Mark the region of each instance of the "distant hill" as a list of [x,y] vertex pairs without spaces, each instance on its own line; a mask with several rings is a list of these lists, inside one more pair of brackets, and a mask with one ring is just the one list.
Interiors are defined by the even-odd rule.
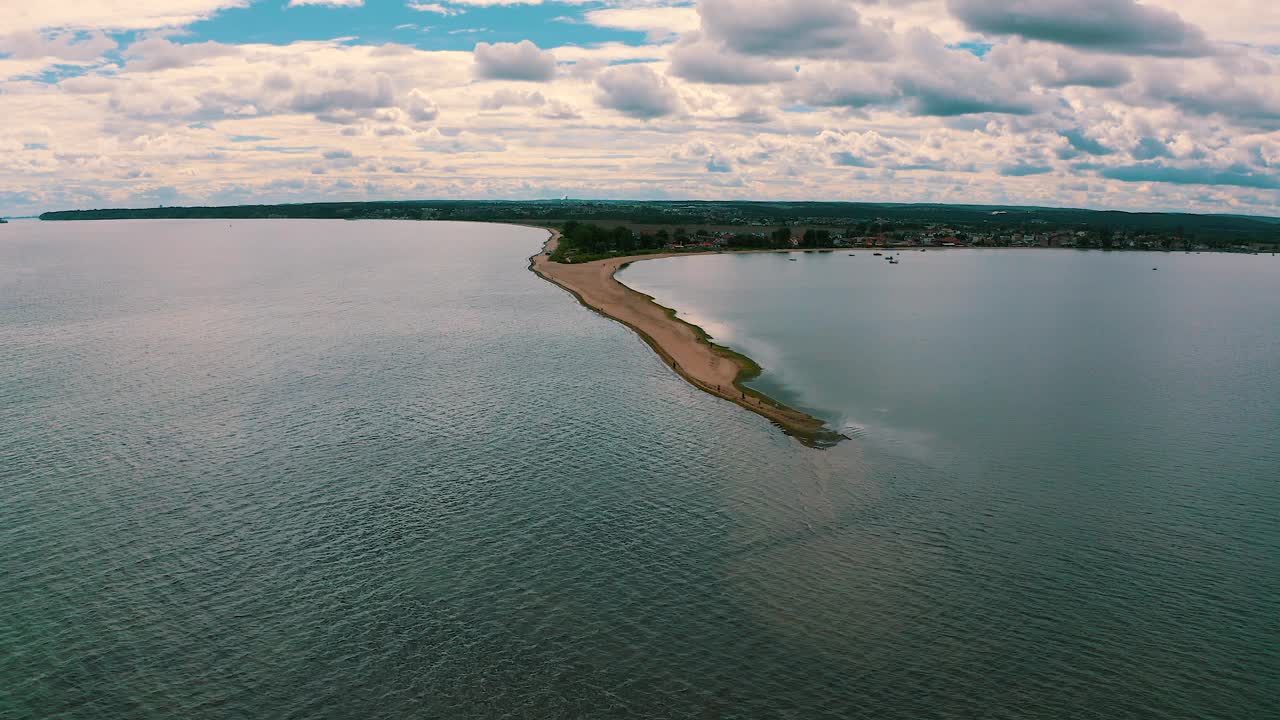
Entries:
[[636,201],[546,200],[542,201],[445,201],[347,202],[207,207],[166,207],[143,209],[106,209],[48,212],[40,216],[41,220],[169,219],[252,219],[275,218],[323,219],[403,219],[508,222],[535,224],[571,219],[630,224],[693,225],[763,225],[804,224],[837,226],[876,221],[930,225],[945,224],[967,229],[1016,228],[1093,229],[1105,227],[1118,230],[1175,233],[1230,242],[1280,242],[1280,218],[1170,213],[1138,213],[1061,208],[1011,206],[819,202]]
[[1259,216],[1243,215],[1223,215],[1223,217],[1228,217],[1259,221],[1276,224],[1280,224],[1280,217]]

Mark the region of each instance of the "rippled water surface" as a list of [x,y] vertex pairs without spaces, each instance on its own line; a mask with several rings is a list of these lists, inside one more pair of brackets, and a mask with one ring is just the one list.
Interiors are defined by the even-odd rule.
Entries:
[[1280,365],[1280,259],[1053,253],[936,253],[886,269],[861,256],[707,257],[638,263],[623,278],[689,313],[767,365],[760,385],[859,436],[827,452],[805,449],[759,417],[687,387],[630,331],[591,312],[525,269],[546,234],[528,228],[422,223],[120,221],[96,223],[11,223],[0,230],[0,718],[501,718],[505,717],[1256,718],[1276,709],[1280,604]]

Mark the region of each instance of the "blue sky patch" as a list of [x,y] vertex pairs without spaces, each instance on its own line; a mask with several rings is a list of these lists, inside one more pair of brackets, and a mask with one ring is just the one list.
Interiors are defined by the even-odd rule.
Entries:
[[257,2],[247,7],[224,10],[208,20],[192,24],[185,35],[174,38],[174,42],[191,43],[207,41],[285,45],[299,41],[319,41],[351,36],[357,44],[377,45],[394,42],[426,50],[471,50],[477,42],[517,42],[527,39],[543,48],[565,45],[587,45],[605,42],[619,42],[631,45],[646,44],[645,33],[603,28],[585,24],[585,13],[608,6],[602,3],[571,4],[552,2],[535,5],[504,5],[485,7],[443,5],[466,12],[449,15],[411,10],[403,0],[367,0],[363,7],[303,6],[289,8],[285,2]]
[[973,41],[966,41],[953,44],[947,46],[948,48],[964,50],[969,52],[977,57],[982,58],[986,56],[995,45],[992,43]]

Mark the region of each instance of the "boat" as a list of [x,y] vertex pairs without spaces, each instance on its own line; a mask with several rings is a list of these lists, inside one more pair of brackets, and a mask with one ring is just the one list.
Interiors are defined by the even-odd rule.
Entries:
[[856,256],[854,255],[856,254],[852,253],[847,254],[852,257],[852,256]]
[[795,262],[798,260],[794,258],[789,258],[789,261],[794,262]]
[[882,253],[878,252],[873,253],[874,256],[882,256]]
[[896,258],[890,257],[888,261],[890,265],[891,264],[899,264],[899,262]]

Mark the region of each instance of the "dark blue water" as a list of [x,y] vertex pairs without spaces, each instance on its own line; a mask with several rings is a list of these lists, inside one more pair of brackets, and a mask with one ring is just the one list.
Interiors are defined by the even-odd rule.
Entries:
[[[912,291],[906,272],[874,293],[868,313],[819,292],[818,258],[755,274],[735,257],[634,265],[679,285],[690,271],[701,285],[683,298],[742,337],[785,350],[761,382],[862,435],[830,451],[807,450],[757,416],[688,388],[629,331],[592,313],[524,269],[545,233],[522,228],[413,222],[150,222],[9,224],[0,231],[0,716],[17,718],[986,717],[1266,717],[1276,704],[1278,588],[1275,275],[1247,268],[1222,279],[1160,268],[1193,307],[1223,295],[1202,314],[1166,313],[1164,364],[1112,320],[1113,293],[1136,294],[1134,280],[1097,274],[1093,293],[1071,295],[1076,338],[1089,337],[1095,362],[1070,353],[1056,373],[996,362],[993,346],[1035,349],[1051,332],[1008,342],[1029,294],[1013,291],[1001,317],[959,314],[908,344],[899,344],[915,304],[904,301],[947,277],[977,276],[992,297],[1024,274],[961,266]],[[810,351],[697,293],[785,272],[807,273],[770,296],[810,314]],[[810,394],[810,367],[849,368],[825,394]],[[1082,376],[1098,383],[1091,400],[1055,387]],[[828,343],[868,316],[867,337]],[[997,375],[1023,393],[990,391]],[[1135,386],[1137,360],[1156,375]],[[937,307],[968,307],[952,295]]]

